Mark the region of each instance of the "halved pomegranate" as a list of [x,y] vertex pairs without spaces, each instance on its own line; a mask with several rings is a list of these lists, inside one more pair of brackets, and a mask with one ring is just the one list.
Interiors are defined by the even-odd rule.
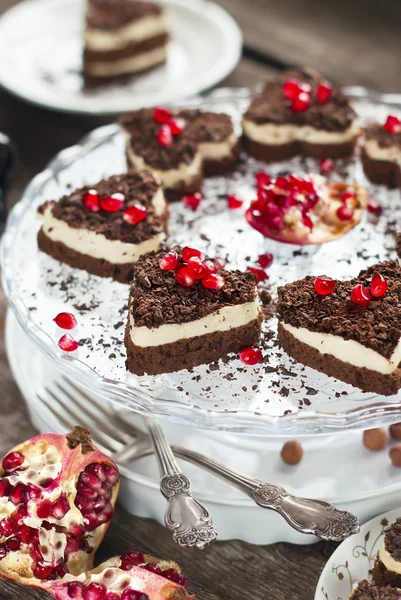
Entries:
[[0,469],[0,573],[8,578],[27,585],[47,588],[50,581],[78,575],[92,568],[94,555],[105,534],[112,516],[119,487],[119,473],[116,465],[93,445],[89,431],[82,427],[75,427],[71,433],[66,435],[46,434],[35,437],[17,446],[4,457]]

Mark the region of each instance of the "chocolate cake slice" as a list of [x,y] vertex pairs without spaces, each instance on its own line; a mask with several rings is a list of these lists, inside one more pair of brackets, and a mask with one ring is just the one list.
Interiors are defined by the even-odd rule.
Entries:
[[349,600],[399,600],[401,594],[401,590],[398,590],[389,586],[381,587],[375,584],[375,582],[366,580],[362,580],[358,585],[351,595]]
[[396,394],[401,386],[401,370],[399,366],[401,359],[401,268],[396,261],[387,261],[372,266],[361,272],[357,278],[347,281],[335,281],[325,276],[316,278],[309,276],[279,288],[277,308],[279,341],[282,347],[298,362],[359,388],[365,392],[373,392],[386,396]]
[[159,4],[152,2],[132,0],[88,0],[84,41],[84,79],[86,87],[93,87],[126,79],[152,69],[166,62],[167,52],[167,44],[169,37],[169,27],[167,15],[165,9]]
[[129,303],[128,320],[126,328],[125,342],[127,353],[127,369],[136,375],[169,373],[216,361],[231,352],[238,352],[246,347],[257,344],[260,335],[263,318],[259,301],[255,277],[252,273],[219,269],[212,260],[207,259],[198,251],[188,247],[176,248],[170,251],[153,252],[141,257],[134,267]]
[[127,174],[113,176],[92,186],[85,186],[62,198],[58,201],[48,201],[38,208],[38,215],[42,221],[42,226],[38,234],[38,244],[40,249],[61,262],[103,277],[110,277],[125,284],[131,280],[133,265],[142,254],[158,249],[165,238],[167,219],[167,206],[160,183],[147,170],[134,170]]
[[198,192],[201,187],[203,176],[223,174],[231,171],[237,166],[240,150],[240,144],[229,115],[195,110],[179,110],[171,112],[162,108],[143,109],[123,115],[119,120],[126,137],[127,162],[134,167],[149,169],[160,178],[165,188],[168,199],[174,201],[184,196]]
[[396,117],[390,115],[387,119],[384,125],[376,123],[371,125],[365,129],[365,138],[362,150],[362,160],[365,174],[373,183],[382,184],[390,188],[394,188],[401,187],[401,121]]
[[[372,573],[375,583],[379,586],[391,586],[394,588],[401,588],[401,518],[398,518],[388,529],[385,534],[383,542],[377,555]],[[401,597],[401,590],[398,592]]]
[[297,155],[302,155],[320,158],[327,157],[346,157],[353,152],[360,131],[356,119],[356,114],[347,98],[340,90],[326,81],[313,69],[293,69],[285,72],[266,84],[261,92],[254,99],[243,117],[244,148],[250,156],[262,161],[269,162],[286,160]]

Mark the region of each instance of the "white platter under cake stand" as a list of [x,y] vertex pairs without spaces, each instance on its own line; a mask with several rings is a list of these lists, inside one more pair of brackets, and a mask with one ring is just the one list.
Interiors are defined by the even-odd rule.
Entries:
[[[342,435],[318,436],[303,439],[304,457],[299,466],[291,467],[283,463],[279,455],[284,438],[261,438],[257,440],[220,433],[202,433],[182,426],[164,423],[163,427],[170,441],[208,454],[232,467],[267,481],[282,485],[294,493],[328,500],[338,507],[355,513],[362,522],[383,511],[398,506],[401,489],[401,469],[392,468],[386,449],[375,453],[367,451],[362,444],[360,432],[349,432]],[[219,539],[239,539],[258,544],[281,542],[304,544],[315,542],[315,538],[297,533],[276,513],[259,508],[238,491],[193,465],[182,462],[183,467],[193,483],[194,493],[210,510],[219,533]],[[61,378],[61,373],[35,346],[18,323],[13,313],[9,310],[6,329],[6,346],[11,369],[25,400],[32,423],[41,432],[63,432],[64,428],[53,414],[35,399],[37,392]],[[166,503],[159,490],[157,464],[152,456],[134,462],[128,467],[121,467],[123,478],[119,502],[130,512],[140,516],[154,518],[162,524]],[[127,412],[127,418],[137,423],[142,418]]]

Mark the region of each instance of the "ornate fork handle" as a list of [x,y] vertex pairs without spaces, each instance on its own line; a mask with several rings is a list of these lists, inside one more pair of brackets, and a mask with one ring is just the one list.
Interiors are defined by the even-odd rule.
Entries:
[[148,422],[150,435],[155,449],[161,474],[160,491],[167,500],[168,504],[165,515],[165,526],[172,533],[174,541],[182,547],[196,547],[202,549],[217,538],[217,532],[213,526],[211,517],[207,509],[198,502],[192,495],[190,481],[179,469],[172,451],[158,423],[150,418]]
[[234,471],[210,458],[183,448],[173,446],[172,448],[175,454],[205,468],[238,488],[249,496],[261,507],[273,510],[281,514],[292,527],[301,533],[312,534],[322,539],[334,541],[340,541],[359,531],[359,523],[358,518],[346,511],[340,511],[330,504],[324,501],[293,496],[280,486],[269,484]]

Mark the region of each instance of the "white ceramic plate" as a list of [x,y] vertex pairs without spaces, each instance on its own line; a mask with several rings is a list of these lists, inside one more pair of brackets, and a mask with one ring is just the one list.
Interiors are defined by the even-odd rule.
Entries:
[[[391,466],[386,450],[372,454],[363,447],[360,433],[313,437],[303,440],[304,458],[298,466],[290,467],[282,462],[279,455],[284,439],[256,439],[224,434],[208,434],[164,422],[163,427],[170,441],[212,456],[231,467],[263,480],[279,483],[295,494],[328,500],[340,508],[351,511],[363,521],[380,512],[398,505],[401,487],[401,470]],[[210,509],[221,539],[241,539],[252,543],[265,544],[280,542],[306,544],[316,541],[313,537],[297,533],[276,513],[259,508],[249,499],[235,489],[189,463],[181,462],[193,485],[195,495]],[[7,318],[6,341],[8,356],[13,373],[26,401],[33,425],[41,432],[55,431],[63,432],[63,427],[49,410],[37,401],[35,393],[60,380],[60,374],[51,362],[39,352],[23,331],[10,310]],[[129,468],[121,467],[123,481],[120,501],[129,512],[142,516],[155,518],[162,524],[166,504],[159,491],[157,466],[153,456],[132,462]],[[127,412],[126,419],[140,425],[140,416]]]
[[148,105],[165,104],[200,92],[215,85],[233,70],[240,58],[242,42],[241,32],[233,19],[222,8],[207,0],[164,0],[171,14],[172,40],[169,45],[167,64],[129,84],[112,86],[84,93],[81,74],[83,18],[85,0],[26,0],[4,14],[0,20],[0,83],[11,92],[30,102],[60,111],[97,114],[113,114]]
[[370,578],[370,572],[373,567],[376,555],[381,545],[386,528],[401,515],[401,508],[397,508],[379,515],[363,525],[359,533],[344,541],[331,556],[323,570],[316,589],[315,600],[347,600],[359,581]]

